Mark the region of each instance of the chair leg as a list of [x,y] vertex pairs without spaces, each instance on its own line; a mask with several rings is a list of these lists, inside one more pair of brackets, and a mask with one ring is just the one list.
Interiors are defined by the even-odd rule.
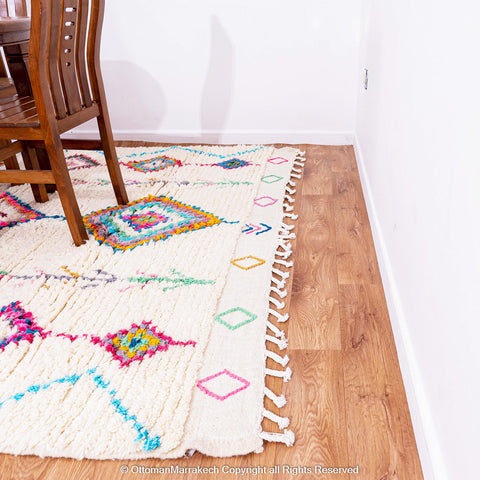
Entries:
[[[35,151],[37,156],[40,169],[45,170],[51,170],[50,162],[49,161],[48,156],[44,148],[36,148]],[[47,184],[46,189],[48,193],[52,193],[56,191],[56,185],[54,184]]]
[[128,199],[115,148],[110,122],[107,113],[105,117],[102,113],[97,119],[98,126],[106,161],[107,166],[115,194],[117,202],[120,206],[128,203]]
[[45,144],[50,163],[59,195],[65,215],[74,243],[78,246],[84,244],[88,237],[78,205],[73,188],[67,166],[63,150],[60,141],[51,143],[50,141],[46,140]]
[[[31,170],[40,170],[38,159],[35,150],[27,145],[26,145],[22,153],[25,166],[26,169]],[[31,184],[31,188],[35,199],[37,202],[42,203],[48,201],[48,196],[46,186],[42,184]]]

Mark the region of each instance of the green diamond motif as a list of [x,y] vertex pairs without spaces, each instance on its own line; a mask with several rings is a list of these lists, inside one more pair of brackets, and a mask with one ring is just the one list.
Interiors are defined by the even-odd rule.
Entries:
[[[236,307],[228,310],[222,313],[217,315],[215,318],[216,321],[222,324],[231,330],[235,330],[242,326],[251,322],[255,320],[257,316],[240,307]],[[228,316],[230,323],[224,319]]]
[[269,183],[269,184],[277,182],[283,179],[285,177],[281,177],[276,175],[271,174],[273,175],[270,175],[262,177],[261,181],[265,183]]

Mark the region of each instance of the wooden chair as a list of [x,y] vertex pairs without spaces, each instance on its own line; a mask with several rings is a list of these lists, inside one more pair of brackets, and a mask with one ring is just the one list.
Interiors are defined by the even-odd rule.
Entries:
[[[26,170],[10,170],[0,171],[0,183],[30,183],[36,200],[42,202],[48,200],[45,184],[55,184],[57,189],[74,243],[81,246],[88,237],[74,193],[59,135],[91,119],[96,118],[108,169],[118,204],[126,204],[128,200],[116,154],[106,102],[99,57],[101,29],[104,12],[104,0],[31,0],[31,26],[29,56],[30,76],[33,97],[17,95],[7,100],[0,99],[0,139],[17,140],[0,150],[0,161],[22,151]],[[35,148],[45,148],[52,170],[40,170]]]

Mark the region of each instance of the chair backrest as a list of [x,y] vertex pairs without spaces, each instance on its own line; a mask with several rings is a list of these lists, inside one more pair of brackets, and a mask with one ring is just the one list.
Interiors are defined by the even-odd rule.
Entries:
[[10,2],[11,6],[15,7],[12,13],[8,0],[0,0],[0,16],[8,17],[11,16],[27,16],[27,9],[26,0],[15,0],[14,3]]
[[[101,30],[104,12],[104,0],[31,0],[31,28],[29,58],[32,88],[38,109],[38,102],[40,95],[48,112],[52,103],[56,119],[62,119],[79,112],[98,100],[98,82],[101,82],[99,55]],[[41,107],[38,113],[41,117]]]

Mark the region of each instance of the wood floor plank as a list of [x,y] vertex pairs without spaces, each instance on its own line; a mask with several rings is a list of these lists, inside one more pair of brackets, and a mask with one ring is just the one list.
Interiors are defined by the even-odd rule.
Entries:
[[335,245],[334,213],[332,204],[319,196],[309,195],[302,195],[302,202],[298,224],[297,249],[295,260],[295,266],[293,287],[290,311],[293,320],[289,328],[289,343],[292,349],[332,349],[341,350],[338,303],[337,264]]
[[[328,167],[329,172],[338,172],[355,171],[357,170],[353,146],[349,145],[340,146],[308,145],[306,149],[307,157],[316,164],[321,165],[320,170],[326,171],[325,167]],[[333,194],[333,185],[330,180],[331,191],[322,193]],[[310,192],[306,189],[305,193],[310,194],[314,193],[319,194],[320,192],[316,191]],[[311,173],[307,170],[308,178]],[[310,181],[307,177],[304,181]]]
[[[292,380],[287,384],[286,393],[289,403],[284,407],[285,413],[292,421],[291,428],[296,434],[296,441],[295,448],[289,448],[279,444],[277,448],[276,465],[305,466],[314,469],[316,464],[326,467],[348,467],[348,452],[346,448],[346,430],[342,367],[342,353],[335,351],[296,351],[290,352],[291,365],[293,372]],[[325,475],[313,472],[314,476],[300,475],[297,478],[331,479],[331,475]],[[282,468],[282,473],[275,475],[274,480],[296,478],[290,471],[284,473]],[[349,479],[349,474],[335,474],[335,479]],[[296,407],[302,405],[301,410]]]
[[375,252],[373,248],[373,241],[367,214],[364,206],[344,207],[340,204],[335,204],[335,218],[337,250],[337,262],[338,280],[340,284],[377,284],[381,283],[381,279]]
[[304,195],[333,195],[333,181],[330,162],[325,159],[326,154],[324,147],[312,146],[308,146],[306,152],[308,159],[305,165],[302,191]]
[[343,171],[341,172],[336,172],[332,173],[333,189],[333,195],[334,193],[336,203],[345,207],[354,207],[358,205],[362,205],[364,202],[364,197],[360,182],[356,171]]
[[360,464],[359,480],[367,480],[374,478],[389,480],[407,479],[415,480],[423,478],[415,443],[407,404],[400,371],[396,357],[396,352],[382,289],[375,285],[340,285],[340,312],[342,324],[343,359],[349,458],[351,464]]

